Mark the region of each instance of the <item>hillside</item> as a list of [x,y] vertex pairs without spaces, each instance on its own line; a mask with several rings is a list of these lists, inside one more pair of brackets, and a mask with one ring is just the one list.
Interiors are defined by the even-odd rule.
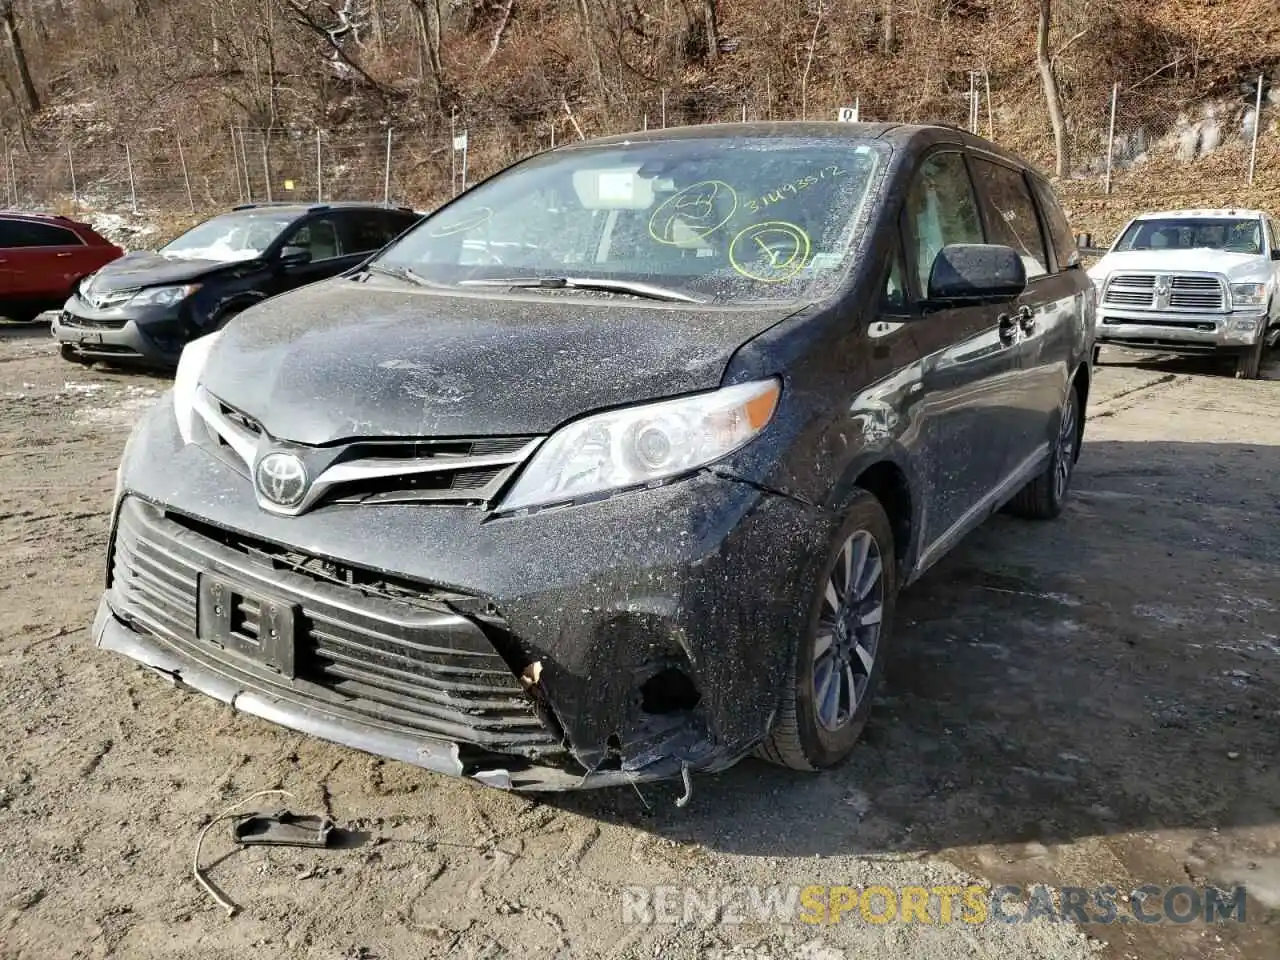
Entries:
[[[185,168],[196,208],[232,202],[263,180],[381,196],[384,130],[394,127],[398,153],[386,188],[398,198],[424,207],[448,194],[451,170],[450,132],[469,130],[471,180],[554,140],[659,125],[749,118],[834,117],[837,106],[857,103],[864,118],[970,123],[970,89],[975,90],[977,128],[1052,169],[1054,144],[1036,60],[1037,2],[1022,0],[476,0],[0,0],[0,12],[20,42],[29,82],[12,56],[4,55],[0,98],[11,169],[5,188],[9,201],[58,205],[77,179],[76,201],[94,189],[118,202],[127,184],[120,146],[129,145],[127,188],[156,206],[186,207]],[[1104,235],[1135,206],[1190,202],[1279,204],[1280,158],[1268,80],[1280,65],[1280,23],[1270,0],[1087,0],[1054,4],[1048,48],[1063,100],[1071,174],[1060,186],[1079,228]],[[1258,75],[1268,75],[1254,189],[1245,186]],[[1113,84],[1118,84],[1113,193],[1102,193]]]

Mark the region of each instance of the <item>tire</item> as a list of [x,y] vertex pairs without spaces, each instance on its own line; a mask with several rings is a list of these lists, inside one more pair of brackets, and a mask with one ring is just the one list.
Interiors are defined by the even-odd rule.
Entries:
[[[808,607],[805,632],[797,643],[780,697],[778,715],[768,738],[756,751],[757,756],[777,765],[800,771],[816,771],[836,766],[849,757],[867,722],[882,670],[886,645],[891,632],[897,592],[896,555],[891,523],[879,501],[870,493],[860,492],[847,511],[846,517],[829,548]],[[836,616],[828,598],[828,586],[861,576],[867,590],[856,614],[837,593],[837,604],[845,613],[842,627],[825,629]],[[826,677],[828,691],[820,717],[815,676]],[[850,677],[854,680],[852,704],[845,691]],[[878,557],[880,574],[873,579],[873,564]],[[854,620],[859,615],[869,618],[879,614],[873,622]],[[818,657],[818,646],[826,639],[826,651]],[[841,679],[837,689],[831,689],[837,675]],[[847,669],[836,669],[847,661]]]
[[1257,345],[1246,353],[1240,355],[1236,360],[1235,375],[1237,379],[1255,380],[1259,377],[1261,363],[1265,342],[1265,337],[1260,337]]
[[1092,362],[1093,366],[1097,366],[1101,365],[1101,346],[1095,345],[1092,352]]
[[1080,395],[1073,385],[1059,414],[1051,456],[1045,470],[1017,493],[1009,505],[1009,512],[1024,519],[1043,520],[1055,519],[1061,514],[1070,485],[1075,463],[1078,458],[1081,433],[1081,412]]
[[82,356],[69,344],[63,343],[59,345],[61,359],[84,366],[91,366],[95,360]]

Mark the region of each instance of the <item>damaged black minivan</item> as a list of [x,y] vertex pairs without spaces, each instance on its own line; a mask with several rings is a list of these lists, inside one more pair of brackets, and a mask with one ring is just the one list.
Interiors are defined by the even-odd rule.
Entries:
[[1095,295],[1048,182],[1030,166],[984,140],[949,127],[774,122],[670,129],[572,144],[519,162],[446,204],[361,267],[253,307],[184,350],[173,388],[131,434],[117,477],[106,590],[93,628],[96,643],[253,715],[341,744],[498,787],[538,790],[601,786],[725,768],[751,753],[802,771],[830,767],[848,756],[865,724],[891,635],[895,596],[998,508],[1041,519],[1060,514],[1080,448],[1089,382]]

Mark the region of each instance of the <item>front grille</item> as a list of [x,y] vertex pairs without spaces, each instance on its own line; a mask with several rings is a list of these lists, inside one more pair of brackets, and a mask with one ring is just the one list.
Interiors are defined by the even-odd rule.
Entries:
[[540,441],[535,436],[409,439],[363,439],[323,446],[274,443],[261,422],[203,389],[197,393],[196,409],[208,429],[207,446],[249,478],[257,459],[270,449],[285,448],[305,461],[313,481],[297,513],[329,503],[448,503],[477,506],[491,503]]
[[1209,275],[1162,275],[1146,273],[1119,273],[1112,276],[1107,284],[1102,304],[1132,310],[1146,310],[1200,312],[1221,312],[1225,307],[1225,288],[1217,277]]
[[64,312],[60,321],[65,325],[79,328],[102,329],[123,329],[129,321],[125,318],[95,319],[81,317],[69,312]]
[[[412,583],[391,583],[373,572],[346,567],[171,514],[134,497],[122,503],[114,546],[110,588],[115,610],[134,627],[225,674],[250,676],[255,685],[294,699],[309,700],[333,713],[394,725],[408,732],[470,744],[485,750],[535,757],[559,752],[559,738],[521,686],[512,666],[490,638],[505,634],[502,623],[490,614],[482,620],[457,613],[452,603],[475,599]],[[250,646],[262,639],[262,611],[255,597],[294,608],[295,641],[289,653],[294,677],[282,676],[261,659],[198,637],[202,622],[202,579],[213,576],[232,585],[237,592],[228,616],[238,638]]]

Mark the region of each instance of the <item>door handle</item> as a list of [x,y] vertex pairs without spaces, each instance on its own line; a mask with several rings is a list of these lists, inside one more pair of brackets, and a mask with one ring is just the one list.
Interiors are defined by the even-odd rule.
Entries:
[[998,325],[998,334],[1000,341],[1007,344],[1015,342],[1019,328],[1019,323],[1017,317],[1002,313],[997,317]]
[[54,255],[58,258],[64,258],[71,257],[73,254],[70,252],[60,252]]
[[1036,317],[1030,306],[1024,304],[1021,305],[1017,314],[1019,325],[1024,332],[1029,332],[1034,328],[1036,321]]

